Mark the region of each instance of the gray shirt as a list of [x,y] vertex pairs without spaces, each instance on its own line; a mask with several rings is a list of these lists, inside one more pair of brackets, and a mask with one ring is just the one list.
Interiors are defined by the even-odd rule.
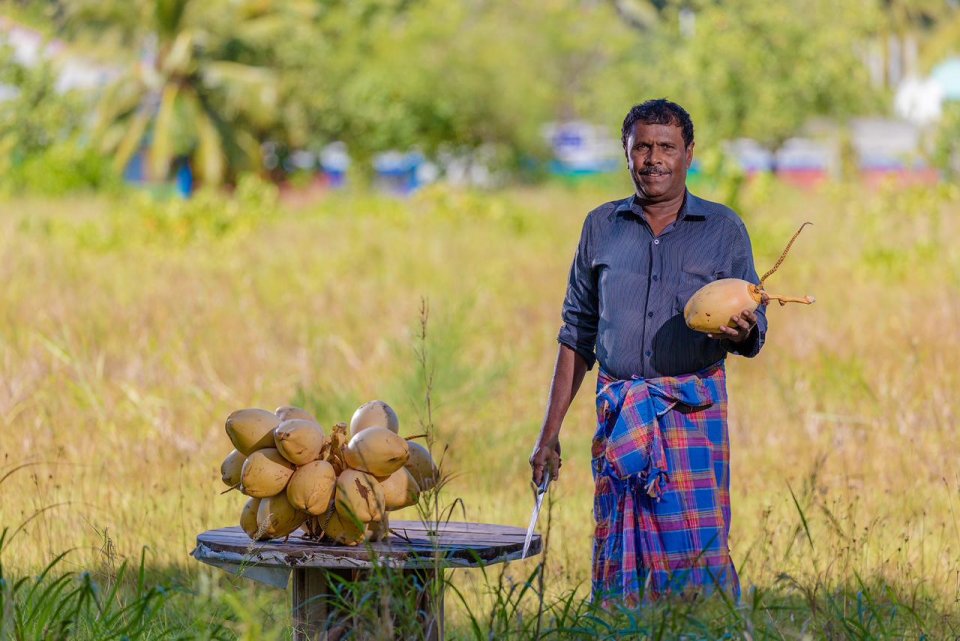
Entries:
[[736,344],[726,340],[713,339],[686,327],[682,314],[685,303],[701,286],[718,279],[732,277],[758,283],[749,237],[742,221],[730,208],[687,193],[677,219],[655,238],[635,196],[601,205],[587,215],[571,269],[562,315],[564,323],[557,340],[579,353],[591,368],[597,359],[605,372],[616,378],[674,376],[695,372],[720,361],[730,352],[752,357],[758,353],[764,341],[767,323],[763,307],[757,310],[758,324],[744,342]]

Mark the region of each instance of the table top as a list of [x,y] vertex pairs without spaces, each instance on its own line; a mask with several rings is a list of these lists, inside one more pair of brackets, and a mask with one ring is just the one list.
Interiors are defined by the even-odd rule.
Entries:
[[[205,531],[197,537],[197,545],[191,555],[204,562],[287,568],[369,568],[376,564],[412,569],[442,567],[449,568],[477,567],[520,559],[527,530],[518,527],[481,523],[449,522],[440,524],[436,535],[431,535],[426,526],[418,521],[391,521],[390,526],[391,535],[384,541],[349,546],[321,544],[303,537],[303,532],[298,530],[287,539],[276,539],[255,543],[238,526]],[[541,536],[534,533],[528,556],[537,555],[541,550]]]

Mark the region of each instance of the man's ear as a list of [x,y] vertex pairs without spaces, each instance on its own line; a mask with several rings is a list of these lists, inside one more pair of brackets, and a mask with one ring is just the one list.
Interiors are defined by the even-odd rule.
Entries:
[[694,156],[694,150],[695,142],[691,142],[687,147],[686,152],[686,160],[687,168],[689,169],[692,163]]

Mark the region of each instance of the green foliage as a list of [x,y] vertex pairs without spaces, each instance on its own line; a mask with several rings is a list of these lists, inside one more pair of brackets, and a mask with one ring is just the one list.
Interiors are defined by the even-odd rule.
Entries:
[[507,2],[455,3],[433,0],[415,3],[397,3],[369,0],[362,2],[332,3],[317,15],[314,30],[292,30],[288,36],[289,47],[280,50],[283,62],[293,69],[289,92],[304,107],[309,141],[317,145],[336,139],[348,140],[351,152],[363,160],[381,149],[418,147],[430,153],[446,146],[456,151],[492,145],[501,161],[514,167],[521,157],[544,155],[541,125],[553,119],[594,115],[597,108],[616,104],[608,92],[618,90],[613,78],[627,56],[633,38],[628,29],[617,21],[609,6],[565,0],[536,4]]
[[40,151],[33,152],[8,170],[0,180],[0,189],[8,194],[21,193],[43,194],[47,196],[61,196],[80,191],[114,191],[119,189],[119,178],[113,169],[109,160],[88,146],[77,143],[75,139],[69,139],[54,144]]
[[23,161],[32,154],[43,151],[55,143],[76,133],[83,117],[82,105],[75,95],[58,94],[55,87],[57,75],[50,64],[39,64],[31,69],[15,61],[11,50],[5,49],[0,54],[0,83],[17,92],[12,98],[0,102],[0,170],[5,170]]
[[[146,550],[142,550],[137,577],[130,577],[125,562],[103,582],[98,581],[91,572],[63,572],[62,567],[71,550],[58,554],[35,576],[11,576],[5,569],[5,560],[10,554],[9,548],[18,535],[27,535],[26,526],[50,509],[59,506],[53,505],[39,509],[16,526],[0,528],[0,639],[18,641],[27,639],[97,641],[108,639],[159,639],[168,637],[170,631],[156,620],[171,595],[165,588],[146,586]],[[15,466],[3,465],[0,469],[0,490],[11,476],[35,464],[27,462]]]
[[149,144],[152,177],[166,180],[173,159],[182,156],[192,157],[197,174],[205,184],[215,185],[234,180],[241,171],[260,169],[260,142],[284,123],[278,92],[278,70],[272,66],[271,49],[282,41],[289,2],[276,9],[259,2],[209,3],[192,0],[144,0],[128,3],[107,3],[78,1],[71,3],[70,19],[77,31],[114,29],[118,40],[130,43],[138,53],[151,61],[144,65],[138,58],[131,61],[127,73],[105,93],[100,101],[96,136],[105,152],[114,155],[116,169],[121,170],[142,145]]
[[942,118],[937,128],[935,137],[936,141],[932,156],[933,164],[943,172],[947,177],[955,179],[960,175],[960,101],[952,101],[945,104]]
[[355,0],[350,2],[149,0],[134,1],[58,0],[49,6],[58,34],[88,45],[94,42],[128,65],[128,72],[100,100],[97,140],[120,169],[142,145],[149,146],[152,176],[165,180],[172,158],[186,155],[205,184],[232,182],[241,172],[260,169],[260,143],[269,140],[281,149],[318,148],[334,140],[346,141],[360,169],[373,153],[391,148],[467,153],[483,146],[500,166],[518,170],[547,154],[540,127],[552,120],[583,119],[608,125],[613,134],[629,106],[646,98],[668,96],[686,106],[696,119],[701,150],[744,135],[775,149],[815,118],[842,120],[854,114],[875,113],[882,105],[868,78],[862,51],[889,35],[924,28],[933,49],[944,51],[959,14],[934,0],[851,3],[805,0],[771,3],[760,0],[613,0],[605,3],[574,0],[447,2],[440,0]]
[[698,2],[694,31],[685,33],[674,29],[668,38],[658,39],[653,57],[660,62],[650,71],[653,81],[692,112],[708,146],[737,137],[751,137],[774,149],[800,130],[810,119],[817,116],[842,118],[855,113],[869,112],[879,104],[869,86],[866,69],[851,43],[866,38],[865,12],[858,7],[821,0],[802,0],[775,4],[760,0],[732,0],[722,3]]
[[247,231],[271,217],[276,211],[278,194],[276,187],[248,174],[241,177],[233,194],[226,197],[215,189],[202,189],[189,199],[176,197],[160,198],[145,192],[133,194],[128,202],[117,206],[110,225],[90,237],[90,241],[106,247],[120,246],[131,243],[182,245],[222,238]]
[[95,220],[86,219],[58,221],[23,219],[21,229],[30,233],[67,242],[73,247],[101,251],[116,251],[130,246],[147,247],[180,247],[242,235],[276,215],[278,200],[278,187],[250,174],[241,175],[234,193],[227,195],[214,188],[203,188],[187,200],[166,190],[128,192],[111,203],[108,215]]
[[0,54],[0,83],[17,92],[11,98],[0,102],[0,192],[12,193],[33,192],[60,195],[75,191],[110,187],[116,181],[105,159],[80,140],[87,101],[74,92],[60,93],[56,88],[56,71],[48,62],[28,67],[17,62],[8,49]]

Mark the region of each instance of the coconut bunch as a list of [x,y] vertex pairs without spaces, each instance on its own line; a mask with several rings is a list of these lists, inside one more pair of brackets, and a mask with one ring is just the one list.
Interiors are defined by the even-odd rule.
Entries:
[[399,436],[399,420],[394,410],[383,401],[370,401],[356,410],[349,424],[339,422],[328,432],[307,412],[294,406],[283,406],[272,412],[261,409],[244,409],[233,412],[226,420],[225,430],[235,448],[221,464],[223,483],[250,497],[241,511],[240,525],[251,539],[259,541],[288,536],[300,527],[307,537],[348,545],[384,539],[390,530],[386,513],[416,504],[421,492],[434,488],[440,473],[427,448]]

